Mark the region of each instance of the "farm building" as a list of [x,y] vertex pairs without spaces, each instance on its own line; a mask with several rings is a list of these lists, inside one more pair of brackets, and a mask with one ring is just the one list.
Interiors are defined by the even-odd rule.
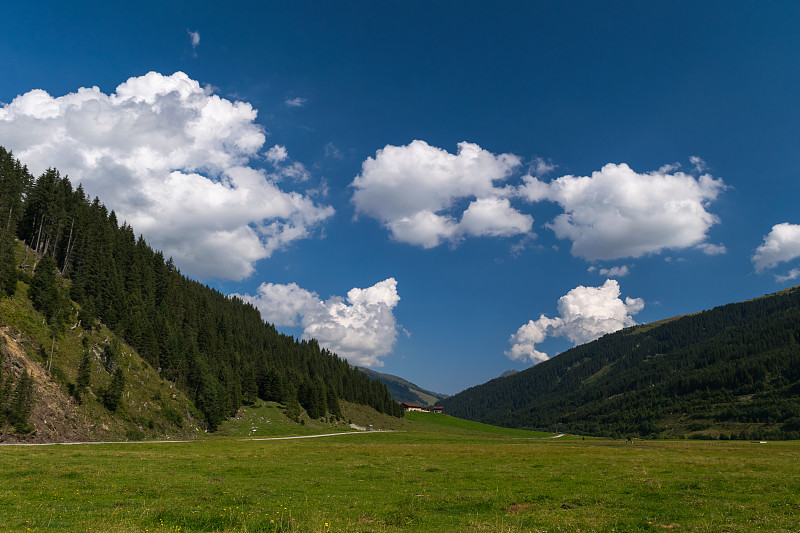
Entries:
[[404,411],[422,411],[424,410],[422,406],[413,403],[399,402],[397,403],[402,407]]
[[442,406],[423,407],[417,404],[404,402],[396,402],[406,411],[418,411],[422,412],[443,413],[444,411]]

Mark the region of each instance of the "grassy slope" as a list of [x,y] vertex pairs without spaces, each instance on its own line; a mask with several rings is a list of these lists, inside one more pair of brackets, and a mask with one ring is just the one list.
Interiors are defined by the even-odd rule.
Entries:
[[236,417],[224,422],[214,435],[222,437],[254,438],[299,435],[309,435],[342,431],[353,431],[352,425],[363,428],[370,426],[375,430],[409,431],[421,434],[442,435],[487,436],[495,438],[551,438],[554,434],[541,432],[505,428],[457,418],[447,415],[423,412],[408,412],[403,419],[382,414],[367,406],[342,402],[344,419],[340,421],[324,421],[308,419],[306,415],[302,416],[303,424],[299,425],[290,420],[283,412],[283,406],[274,402],[264,402],[259,400],[254,406],[240,409]]
[[302,424],[295,423],[284,414],[284,406],[275,402],[266,402],[258,400],[254,406],[241,408],[235,417],[224,422],[214,435],[221,437],[253,437],[251,438],[318,434],[342,431],[353,431],[351,424],[364,428],[371,425],[377,430],[406,430],[410,428],[409,421],[380,413],[367,406],[341,401],[343,420],[311,420],[304,411],[301,416]]
[[460,432],[467,434],[484,434],[499,437],[528,438],[548,438],[553,437],[553,433],[548,433],[499,427],[436,413],[418,412],[409,412],[405,414],[405,418],[415,423],[414,429],[428,433],[435,433],[456,434]]
[[[23,437],[0,433],[0,440],[22,440],[34,442],[47,442],[182,437],[197,435],[199,431],[193,407],[185,395],[170,383],[160,378],[157,371],[128,346],[121,342],[121,364],[126,381],[121,408],[112,415],[99,401],[99,391],[110,384],[111,376],[101,363],[100,355],[104,346],[115,341],[114,333],[102,326],[89,331],[76,324],[76,318],[57,335],[54,344],[51,330],[40,313],[34,310],[27,296],[28,286],[20,280],[14,298],[0,298],[0,334],[3,338],[5,360],[3,371],[17,375],[25,368],[34,376],[36,398],[30,422],[36,429],[36,434]],[[82,395],[80,404],[68,395],[67,384],[76,382],[78,369],[84,350],[82,343],[83,337],[88,338],[93,357],[90,391]],[[25,251],[20,245],[20,263]],[[175,424],[177,417],[181,419],[180,425]]]
[[11,531],[106,531],[111,532],[224,531],[367,532],[434,531],[512,532],[521,531],[797,531],[800,527],[799,475],[795,467],[800,455],[798,443],[758,445],[738,443],[668,442],[641,442],[634,445],[604,440],[520,439],[507,430],[469,424],[432,414],[412,414],[406,432],[357,432],[338,437],[283,441],[224,438],[169,444],[127,444],[33,448],[4,448],[0,454],[0,514]]

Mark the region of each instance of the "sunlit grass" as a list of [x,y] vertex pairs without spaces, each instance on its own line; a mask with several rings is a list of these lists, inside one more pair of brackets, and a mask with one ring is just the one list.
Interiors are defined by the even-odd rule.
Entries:
[[127,444],[0,449],[0,514],[8,531],[108,531],[112,532],[223,531],[355,532],[450,531],[800,531],[800,447],[797,443],[758,445],[746,443],[640,442],[632,446],[619,441],[520,438],[492,430],[480,431],[446,426],[457,421],[442,419],[409,420],[410,430],[390,433],[375,432],[305,440],[273,441],[227,438],[172,444]]

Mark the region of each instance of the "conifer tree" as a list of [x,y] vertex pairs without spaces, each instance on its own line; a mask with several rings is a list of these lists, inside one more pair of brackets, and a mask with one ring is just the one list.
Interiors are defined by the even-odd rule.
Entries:
[[[0,429],[2,429],[6,422],[7,418],[7,405],[10,395],[10,380],[5,379],[3,373],[3,366],[4,354],[1,348],[0,351]],[[0,349],[5,342],[4,338],[0,336]]]
[[102,403],[108,410],[113,412],[117,410],[121,404],[122,396],[124,390],[125,380],[122,369],[119,365],[114,372],[110,384],[101,394]]
[[29,433],[32,429],[28,424],[29,419],[33,405],[33,379],[26,370],[17,382],[8,409],[8,422],[14,426],[14,430],[18,433]]
[[55,263],[50,256],[44,255],[37,265],[30,284],[29,295],[36,309],[44,314],[50,324],[60,324],[66,303],[60,287],[60,283],[56,273]]
[[16,292],[16,288],[18,277],[15,240],[11,232],[0,227],[0,297],[7,296],[12,296]]
[[336,394],[333,389],[328,389],[326,401],[327,405],[327,410],[330,414],[338,419],[342,416],[341,408]]
[[89,351],[85,350],[78,369],[78,376],[76,382],[78,389],[82,392],[89,388],[91,384],[91,356]]

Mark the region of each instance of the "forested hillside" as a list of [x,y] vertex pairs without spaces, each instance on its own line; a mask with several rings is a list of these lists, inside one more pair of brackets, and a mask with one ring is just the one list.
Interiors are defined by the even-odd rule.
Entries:
[[[89,199],[80,185],[75,190],[69,180],[51,168],[36,179],[7,151],[0,146],[0,295],[13,298],[19,284],[29,286],[28,294],[37,310],[43,314],[55,337],[66,328],[77,325],[89,331],[106,325],[139,353],[164,378],[186,393],[211,429],[256,397],[283,402],[294,412],[302,406],[312,418],[339,414],[338,399],[369,405],[381,412],[403,416],[383,384],[371,379],[313,341],[299,341],[264,323],[258,311],[251,305],[183,276],[170,259],[153,250],[97,198]],[[19,239],[29,247],[20,262],[13,251]]]
[[597,435],[717,438],[800,438],[800,288],[796,287],[772,295],[658,323],[625,329],[572,349],[520,373],[473,387],[443,401],[446,411],[456,416],[512,427],[523,427]]

